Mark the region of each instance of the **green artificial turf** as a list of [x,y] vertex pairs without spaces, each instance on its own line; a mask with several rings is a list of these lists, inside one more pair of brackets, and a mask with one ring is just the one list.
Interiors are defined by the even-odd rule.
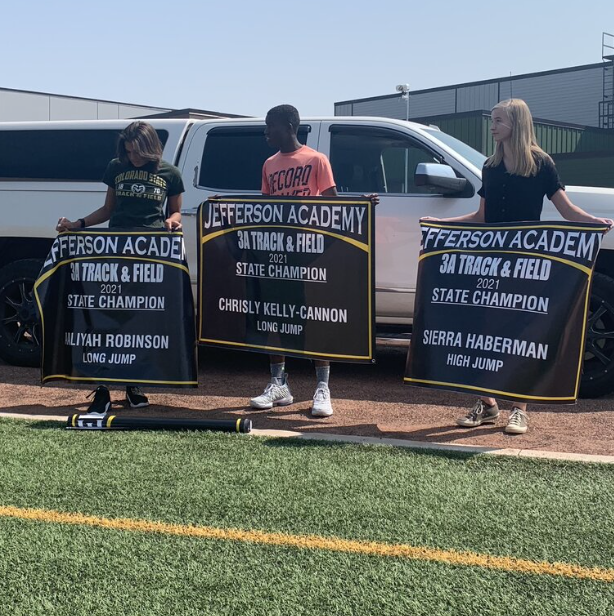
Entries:
[[[614,568],[614,466],[414,452],[402,449],[205,433],[69,432],[57,424],[4,421],[0,421],[0,504],[133,519],[369,540],[610,568]],[[180,537],[0,518],[0,615],[183,614],[368,614],[609,615],[614,613],[614,584],[508,572],[431,562]]]

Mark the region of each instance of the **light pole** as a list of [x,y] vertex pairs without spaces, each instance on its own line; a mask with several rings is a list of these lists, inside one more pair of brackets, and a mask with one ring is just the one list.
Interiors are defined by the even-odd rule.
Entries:
[[409,113],[410,105],[409,92],[410,88],[409,84],[400,84],[396,86],[396,91],[401,93],[401,98],[406,100],[406,121],[410,120],[409,119]]
[[[400,84],[396,86],[396,91],[401,93],[401,98],[404,98],[406,101],[406,121],[409,121],[410,106],[409,93],[409,84]],[[405,176],[404,192],[408,192],[409,171],[408,168],[409,162],[408,149],[406,146],[405,151],[405,169],[404,178]]]

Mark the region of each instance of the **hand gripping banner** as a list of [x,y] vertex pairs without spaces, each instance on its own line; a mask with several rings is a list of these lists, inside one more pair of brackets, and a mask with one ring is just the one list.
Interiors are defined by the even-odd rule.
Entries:
[[363,199],[320,197],[299,198],[289,197],[229,197],[207,200],[199,208],[199,293],[198,342],[205,344],[268,353],[308,357],[314,359],[363,362],[373,362],[374,342],[374,216],[371,201]]
[[34,288],[41,318],[43,336],[42,381],[63,380],[88,383],[143,384],[151,386],[197,387],[196,351],[193,301],[182,233],[140,229],[130,230],[95,230],[61,233],[55,240]]
[[592,272],[606,227],[585,223],[553,222],[527,222],[486,225],[426,222],[422,225],[422,247],[420,256],[414,325],[405,379],[410,384],[536,403],[572,403],[577,399],[581,375]]

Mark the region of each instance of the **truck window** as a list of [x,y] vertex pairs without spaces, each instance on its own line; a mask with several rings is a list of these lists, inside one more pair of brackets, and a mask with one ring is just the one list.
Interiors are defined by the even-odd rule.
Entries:
[[439,157],[420,144],[391,130],[346,126],[332,126],[331,131],[331,164],[339,192],[422,194],[435,192],[429,186],[415,186],[414,173],[418,163],[440,163]]
[[[116,145],[120,129],[94,130],[82,129],[74,130],[68,129],[62,130],[47,129],[43,130],[0,130],[0,181],[87,181],[100,182],[110,160],[116,156]],[[157,130],[163,146],[168,138],[168,131]]]
[[[202,187],[221,190],[240,191],[261,191],[262,167],[267,158],[273,155],[276,151],[269,147],[264,136],[264,126],[256,127],[224,127],[212,129],[207,136],[201,162],[198,185]],[[310,126],[301,126],[297,137],[302,144],[306,144]]]

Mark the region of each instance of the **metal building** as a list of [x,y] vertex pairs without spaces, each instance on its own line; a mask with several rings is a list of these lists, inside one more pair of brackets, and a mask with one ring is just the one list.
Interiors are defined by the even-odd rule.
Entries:
[[402,119],[414,119],[476,111],[489,110],[499,101],[510,98],[520,98],[526,101],[535,117],[544,118],[557,122],[604,128],[614,128],[614,56],[604,56],[604,62],[562,69],[415,91],[411,91],[407,98],[400,93],[343,101],[335,103],[335,115],[380,116]]
[[119,102],[39,92],[0,88],[0,122],[67,120],[97,120],[141,118],[148,117],[187,117],[210,118],[239,117],[233,114],[193,109],[178,110]]
[[407,86],[397,86],[399,93],[360,99],[335,102],[335,115],[380,116],[411,120],[426,124],[432,124],[463,141],[487,156],[494,152],[494,143],[490,134],[490,111],[497,102],[510,98],[520,98],[526,101],[533,113],[537,140],[541,147],[553,156],[564,183],[573,184],[614,187],[614,35],[604,33],[602,37],[602,62],[594,64],[409,92]]

